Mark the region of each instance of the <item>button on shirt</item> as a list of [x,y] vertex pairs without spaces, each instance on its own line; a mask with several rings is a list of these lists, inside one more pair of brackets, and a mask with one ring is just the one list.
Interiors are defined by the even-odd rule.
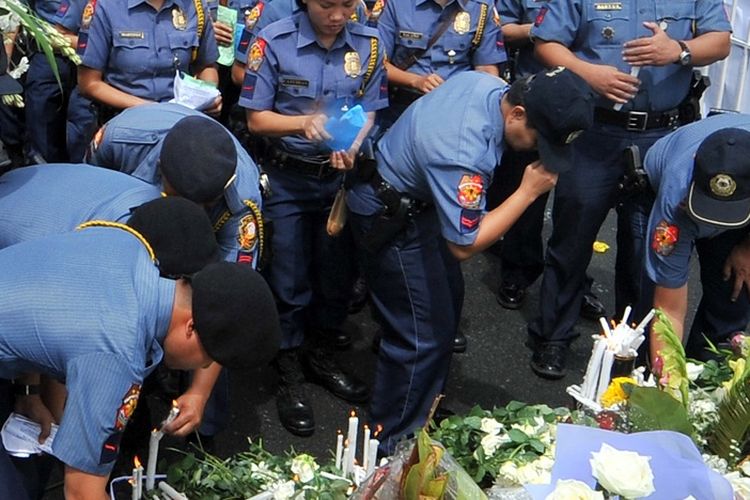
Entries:
[[[687,0],[666,2],[626,0],[611,2],[592,0],[552,0],[547,5],[547,11],[539,14],[532,30],[532,36],[541,40],[558,42],[567,47],[580,59],[593,63],[613,66],[625,73],[630,73],[630,67],[622,58],[623,43],[634,39],[653,36],[652,32],[643,26],[643,22],[656,22],[664,25],[668,36],[675,40],[688,40],[711,31],[732,31],[720,0]],[[638,94],[634,99],[623,106],[623,110],[664,111],[677,107],[687,94],[693,67],[669,64],[664,66],[644,66],[638,76],[641,82]],[[612,102],[600,96],[598,105],[611,108]]]
[[[192,51],[197,46],[198,51],[194,66],[200,67],[215,63],[218,57],[218,51],[211,22],[206,9],[203,34],[199,41],[198,32],[198,17],[192,0],[165,0],[163,7],[158,12],[144,0],[98,0],[82,57],[82,65],[102,72],[104,81],[114,87],[137,97],[159,102],[166,101],[173,98],[173,84],[176,69],[190,74]],[[82,42],[79,38],[79,49]]]
[[[105,124],[103,138],[89,160],[92,163],[121,171],[160,188],[162,183],[158,165],[163,140],[170,129],[183,118],[189,116],[206,116],[201,113],[175,103],[160,103],[128,108]],[[257,239],[248,247],[247,223],[253,215],[245,202],[249,200],[260,209],[262,205],[259,183],[259,169],[238,141],[232,136],[238,156],[235,180],[225,189],[222,201],[209,209],[208,214],[214,226],[218,243],[225,260],[246,262],[246,257],[256,265],[260,249]]]
[[[456,73],[469,70],[478,65],[490,65],[506,61],[507,57],[504,49],[500,27],[495,23],[494,6],[487,0],[452,0],[442,7],[433,0],[418,0],[411,2],[388,0],[377,24],[389,61],[397,66],[412,53],[419,52],[419,59],[406,70],[421,75],[436,73],[446,80]],[[438,40],[427,50],[429,41],[447,16],[455,16]],[[472,42],[481,26],[483,32],[479,46],[473,46]],[[459,9],[457,15],[455,9]]]
[[159,189],[141,180],[119,172],[82,164],[48,164],[14,169],[0,177],[0,249],[13,244],[48,235],[72,231],[81,223],[91,220],[104,220],[124,223],[129,219],[133,209],[148,201],[159,198],[161,194]]
[[[421,201],[435,203],[444,239],[459,245],[471,245],[476,238],[480,221],[485,211],[486,191],[504,150],[503,121],[500,109],[500,102],[508,87],[502,79],[480,72],[468,71],[456,75],[409,107],[378,143],[377,160],[379,174],[397,190]],[[356,213],[370,216],[378,207],[371,197],[364,196],[356,189],[349,197],[349,207]]]
[[[329,116],[341,116],[345,110],[359,104],[367,113],[384,108],[388,105],[382,47],[378,45],[377,58],[363,96],[357,96],[370,63],[372,39],[377,39],[377,30],[350,21],[328,50],[319,44],[309,19],[304,11],[275,23],[262,30],[251,51],[263,46],[260,54],[262,61],[257,68],[247,67],[239,103],[243,107],[253,110],[271,110],[284,115],[304,115],[322,112]],[[311,142],[301,135],[281,137],[282,146],[289,152],[303,156],[325,154],[330,152],[325,145]]]
[[[696,239],[713,237],[727,230],[706,224],[700,224],[688,215],[685,206],[691,182],[695,154],[703,140],[712,133],[723,128],[738,128],[750,131],[750,115],[727,114],[710,117],[680,128],[656,142],[649,150],[645,158],[644,164],[652,187],[657,194],[649,220],[646,266],[648,276],[658,285],[670,288],[678,288],[687,283],[689,271],[689,261]],[[660,253],[652,246],[656,231],[666,229],[671,226],[677,230],[675,242]]]
[[163,358],[162,346],[170,322],[175,290],[175,281],[161,278],[144,245],[130,233],[116,228],[90,228],[85,230],[38,239],[14,245],[0,251],[0,286],[3,292],[0,302],[0,378],[12,378],[24,372],[41,372],[65,383],[68,393],[64,416],[53,445],[53,454],[66,464],[92,474],[107,475],[114,464],[114,456],[109,457],[103,447],[118,430],[118,411],[133,385],[137,387]]

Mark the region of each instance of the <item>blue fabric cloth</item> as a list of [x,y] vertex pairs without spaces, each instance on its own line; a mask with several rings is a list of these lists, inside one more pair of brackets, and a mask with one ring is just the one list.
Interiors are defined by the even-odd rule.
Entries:
[[53,454],[68,465],[92,474],[107,475],[114,464],[119,443],[118,437],[132,411],[142,381],[163,358],[162,346],[171,318],[175,289],[175,281],[161,278],[145,246],[131,234],[118,228],[90,228],[81,231],[41,238],[11,246],[0,251],[0,285],[4,291],[0,304],[0,378],[11,378],[25,372],[41,372],[65,383],[68,393],[63,419],[53,445]]
[[[83,43],[82,65],[102,72],[104,81],[112,86],[129,94],[152,101],[163,102],[173,98],[173,85],[176,69],[192,75],[192,68],[198,68],[215,63],[219,55],[212,25],[207,11],[203,33],[200,40],[197,33],[197,14],[193,0],[166,0],[159,13],[144,0],[98,0],[86,38],[79,37],[79,52]],[[198,47],[197,59],[191,64],[192,51]],[[82,21],[82,31],[86,27]]]
[[[509,24],[533,24],[539,14],[541,9],[546,6],[549,0],[497,0],[497,8],[501,19],[502,25]],[[523,77],[534,74],[545,68],[534,56],[534,46],[530,39],[520,46],[515,59],[515,74],[516,78]]]
[[58,24],[75,33],[79,31],[81,24],[82,17],[84,9],[89,2],[86,0],[60,0],[58,9],[52,21],[54,24]]
[[[101,140],[88,157],[87,162],[127,173],[158,187],[162,184],[158,163],[164,138],[175,123],[187,116],[206,116],[201,113],[174,103],[162,103],[135,107],[124,110],[106,124]],[[218,242],[225,260],[251,263],[256,266],[260,248],[256,238],[251,246],[240,244],[240,238],[245,236],[246,229],[251,222],[252,213],[245,203],[248,199],[262,209],[262,202],[259,184],[259,169],[238,141],[232,136],[238,156],[235,180],[225,189],[223,200],[207,210],[209,217],[214,225]]]
[[[625,0],[621,2],[600,2],[596,0],[552,0],[546,5],[547,9],[532,29],[532,36],[541,40],[558,42],[567,47],[579,58],[588,62],[613,66],[626,73],[630,73],[630,66],[622,59],[622,46],[624,42],[641,37],[653,36],[652,32],[643,26],[643,22],[665,23],[667,35],[674,40],[689,40],[707,32],[732,30],[720,0],[683,1],[677,2],[637,2],[633,0]],[[623,106],[622,110],[663,111],[676,107],[687,94],[693,68],[676,64],[642,67],[638,76],[641,82],[638,93],[634,99]],[[600,96],[598,105],[610,108],[613,103]]]
[[48,22],[54,23],[54,19],[59,7],[61,3],[61,0],[38,0],[34,2],[34,10],[38,16]]
[[121,173],[83,164],[48,164],[14,169],[0,177],[0,248],[47,235],[63,233],[74,230],[79,224],[91,220],[104,220],[124,223],[129,219],[132,209],[146,202],[161,197],[159,189],[143,181]]
[[[391,1],[386,2],[377,24],[389,61],[398,66],[405,55],[417,49],[424,50],[437,27],[446,16],[452,16],[454,7],[461,10],[440,37],[407,71],[421,75],[436,73],[445,79],[479,65],[497,64],[506,61],[507,57],[504,49],[500,27],[494,14],[494,4],[489,0],[469,0],[465,2],[451,0],[443,7],[433,0],[417,0],[413,2]],[[484,32],[480,43],[477,47],[472,47],[472,41],[476,34],[480,22],[484,22]],[[484,19],[480,14],[483,5],[489,9]]]
[[[262,31],[250,51],[260,52],[259,66],[250,64],[246,71],[239,105],[252,110],[271,110],[284,115],[301,115],[322,112],[330,116],[340,116],[351,107],[360,104],[367,113],[387,107],[387,94],[384,90],[386,79],[383,63],[383,51],[379,45],[373,71],[362,96],[358,95],[371,58],[371,41],[378,38],[376,30],[350,21],[328,50],[318,43],[314,29],[305,11],[272,24]],[[330,153],[324,144],[312,142],[299,135],[291,135],[280,138],[283,149],[298,155],[309,156]]]

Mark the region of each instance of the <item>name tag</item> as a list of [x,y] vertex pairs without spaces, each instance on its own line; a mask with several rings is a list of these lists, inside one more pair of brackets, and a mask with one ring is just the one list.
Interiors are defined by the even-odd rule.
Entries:
[[282,78],[280,83],[285,86],[300,87],[309,87],[309,81],[307,80],[291,78]]
[[424,38],[422,33],[405,31],[399,31],[399,37],[404,39],[408,39],[417,40]]
[[119,37],[123,38],[132,39],[144,39],[144,32],[130,31],[123,31],[119,32]]
[[596,11],[615,10],[622,10],[622,3],[618,2],[613,2],[609,3],[594,3],[594,7]]

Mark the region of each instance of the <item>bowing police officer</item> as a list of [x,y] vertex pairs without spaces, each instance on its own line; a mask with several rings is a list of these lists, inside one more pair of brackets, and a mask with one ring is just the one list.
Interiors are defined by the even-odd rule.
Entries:
[[[447,377],[458,318],[455,291],[459,263],[495,243],[537,197],[550,190],[558,177],[553,171],[570,169],[569,144],[593,121],[593,92],[582,79],[562,68],[508,85],[497,77],[473,71],[459,73],[413,103],[377,144],[376,168],[362,169],[362,181],[352,188],[347,199],[355,236],[364,251],[366,276],[383,331],[370,410],[371,420],[382,424],[381,451],[389,455],[398,439],[424,424],[434,399],[442,391]],[[507,146],[520,151],[539,149],[541,159],[527,166],[520,188],[501,205],[485,213],[486,189]]]
[[638,150],[643,156],[652,144],[679,125],[695,119],[694,96],[690,95],[693,66],[704,66],[727,56],[729,49],[729,23],[720,0],[648,3],[627,1],[607,2],[596,0],[552,0],[540,10],[531,31],[537,56],[547,66],[564,65],[587,81],[598,94],[595,123],[574,145],[576,160],[574,168],[561,175],[554,193],[553,228],[548,243],[540,297],[540,314],[528,324],[529,345],[533,350],[530,366],[537,376],[554,379],[563,377],[570,342],[576,337],[574,326],[581,307],[585,271],[591,259],[593,242],[609,210],[616,205],[618,221],[615,279],[615,305],[618,316],[629,303],[636,307],[640,301],[651,302],[642,266],[647,219],[652,200],[648,192],[618,193],[618,187],[625,172],[625,155]]
[[[727,342],[732,333],[745,330],[750,320],[750,299],[748,295],[750,258],[750,116],[745,114],[727,114],[714,116],[683,127],[659,140],[651,147],[644,161],[645,170],[656,198],[649,220],[645,265],[648,275],[655,285],[653,305],[663,310],[671,320],[679,338],[684,336],[688,306],[688,279],[692,252],[696,249],[700,265],[700,281],[702,295],[686,341],[686,356],[701,360],[711,359],[706,338],[715,345]],[[659,347],[651,337],[651,357],[656,358]]]

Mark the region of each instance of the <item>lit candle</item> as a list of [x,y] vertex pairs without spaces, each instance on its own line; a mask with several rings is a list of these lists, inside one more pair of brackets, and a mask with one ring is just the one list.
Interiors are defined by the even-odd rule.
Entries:
[[369,450],[370,433],[371,433],[370,429],[368,425],[364,425],[363,448],[362,462],[362,466],[366,471],[368,466]]
[[341,470],[342,463],[343,443],[343,436],[340,430],[338,430],[337,433],[336,449],[335,460],[335,468]]
[[149,452],[146,471],[146,492],[150,491],[154,489],[156,469],[159,447],[159,442],[161,437],[161,433],[157,429],[153,429],[150,435],[149,446]]
[[133,481],[132,498],[134,500],[140,500],[142,495],[142,479],[143,469],[139,458],[135,455],[134,462],[134,466],[132,480]]
[[369,440],[368,445],[368,453],[366,471],[366,477],[369,477],[374,471],[377,464],[377,456],[379,444],[377,437],[382,430],[382,426],[378,425],[374,433],[373,438]]
[[158,486],[158,489],[167,497],[172,500],[188,500],[186,496],[176,490],[172,487],[165,481],[161,481]]
[[351,410],[348,426],[347,439],[349,452],[346,457],[348,461],[346,465],[346,470],[349,472],[353,471],[353,466],[356,455],[357,446],[358,418],[355,412]]
[[346,478],[351,469],[350,468],[349,455],[350,451],[348,439],[344,442],[343,455],[342,468],[343,476]]

